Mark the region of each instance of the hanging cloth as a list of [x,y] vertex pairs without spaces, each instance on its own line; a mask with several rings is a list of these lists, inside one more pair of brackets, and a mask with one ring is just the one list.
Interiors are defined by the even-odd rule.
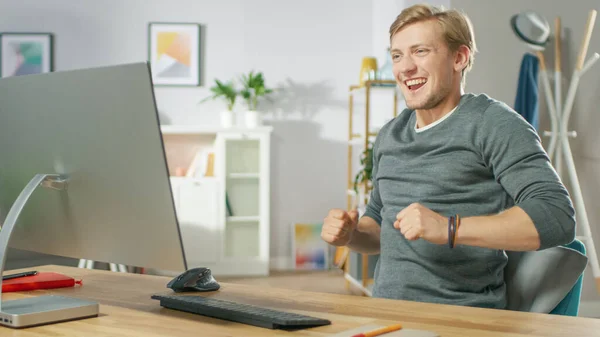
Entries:
[[514,109],[521,115],[537,130],[539,126],[538,101],[538,81],[539,61],[537,57],[528,53],[524,55],[521,65],[518,82],[518,86],[515,100]]

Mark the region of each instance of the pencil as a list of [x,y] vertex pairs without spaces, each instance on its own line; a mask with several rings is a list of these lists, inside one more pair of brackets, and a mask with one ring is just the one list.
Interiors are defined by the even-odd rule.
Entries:
[[400,324],[396,324],[381,328],[380,328],[370,331],[362,333],[357,334],[351,337],[371,337],[378,336],[385,333],[394,331],[402,329],[402,325]]

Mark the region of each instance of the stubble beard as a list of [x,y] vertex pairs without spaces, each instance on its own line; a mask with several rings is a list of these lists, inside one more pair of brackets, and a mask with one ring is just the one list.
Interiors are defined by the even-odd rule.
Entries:
[[408,108],[412,110],[429,110],[434,108],[438,106],[449,94],[448,88],[442,88],[437,92],[431,93],[425,100],[424,102],[416,102],[412,103],[406,102]]

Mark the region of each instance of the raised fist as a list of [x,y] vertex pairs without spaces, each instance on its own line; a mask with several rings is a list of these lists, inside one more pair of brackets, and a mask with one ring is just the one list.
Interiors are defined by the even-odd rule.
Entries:
[[350,242],[358,224],[358,211],[356,210],[347,211],[340,209],[331,209],[324,221],[321,236],[324,241],[335,246],[345,246]]

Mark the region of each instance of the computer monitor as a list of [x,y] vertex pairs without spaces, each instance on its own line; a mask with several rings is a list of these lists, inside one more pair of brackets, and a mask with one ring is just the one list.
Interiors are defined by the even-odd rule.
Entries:
[[150,67],[147,62],[12,77],[0,79],[0,207],[3,223],[20,193],[37,174],[57,174],[67,179],[66,190],[38,187],[24,206],[9,241],[9,247],[47,254],[170,271],[181,272],[187,269],[184,252],[170,185],[169,175],[153,90]]

